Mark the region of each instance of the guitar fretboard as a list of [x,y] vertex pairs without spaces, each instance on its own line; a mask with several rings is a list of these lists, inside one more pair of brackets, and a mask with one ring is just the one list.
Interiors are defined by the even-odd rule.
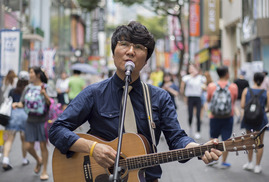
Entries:
[[176,161],[181,161],[193,158],[194,157],[202,156],[205,152],[205,151],[209,151],[213,148],[217,149],[221,151],[225,151],[224,150],[223,142],[220,143],[216,145],[204,145],[192,148],[172,150],[167,152],[149,154],[145,155],[127,158],[120,161],[120,165],[128,168],[128,170],[131,170],[145,168],[154,166],[165,163]]

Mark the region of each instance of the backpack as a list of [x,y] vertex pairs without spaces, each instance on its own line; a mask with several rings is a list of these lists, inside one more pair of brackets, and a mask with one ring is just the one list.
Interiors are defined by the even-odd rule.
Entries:
[[232,100],[231,95],[229,89],[230,83],[229,83],[223,88],[217,83],[216,82],[217,87],[213,94],[210,104],[210,109],[214,117],[219,118],[225,118],[230,116],[232,109]]
[[57,103],[53,100],[55,99],[50,98],[50,101],[51,103],[49,108],[48,119],[49,120],[53,123],[58,117],[63,112],[62,107],[60,103]]
[[262,105],[260,103],[260,97],[265,90],[261,90],[256,96],[253,92],[252,89],[249,89],[250,95],[251,97],[247,104],[245,105],[244,110],[244,117],[243,121],[248,124],[253,125],[258,125],[262,123],[264,113]]
[[46,138],[48,138],[49,132],[49,130],[54,122],[55,121],[56,121],[58,117],[62,114],[63,110],[62,109],[62,105],[60,103],[56,103],[54,99],[50,98],[51,105],[50,103],[50,105],[48,114],[48,118],[44,125]]
[[42,89],[38,86],[35,86],[31,84],[27,88],[26,93],[24,97],[24,107],[25,111],[27,114],[40,116],[46,113],[46,104],[44,96],[41,94],[40,93],[40,89]]

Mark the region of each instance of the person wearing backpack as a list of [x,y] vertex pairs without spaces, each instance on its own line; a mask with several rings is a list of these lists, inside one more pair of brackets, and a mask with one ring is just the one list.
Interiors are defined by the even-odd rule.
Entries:
[[[241,124],[241,128],[245,128],[247,133],[251,133],[251,130],[255,131],[259,131],[261,129],[268,123],[268,119],[266,115],[266,112],[268,112],[269,104],[269,92],[268,92],[262,88],[262,83],[264,79],[264,74],[260,72],[258,72],[254,74],[254,83],[253,87],[248,89],[248,88],[244,89],[243,94],[242,92],[241,106],[244,110],[244,114],[243,119]],[[256,165],[254,166],[252,162],[253,154],[253,150],[249,150],[248,153],[248,161],[247,163],[243,165],[243,169],[246,170],[254,171],[254,173],[260,173],[262,170],[260,165],[262,157],[263,152],[263,148],[259,148],[261,149],[257,149],[256,160]],[[264,136],[263,132],[260,137],[261,139],[261,143],[263,143]]]
[[[33,156],[37,163],[34,171],[37,175],[41,170],[41,166],[43,165],[43,169],[40,176],[40,180],[48,180],[49,178],[47,171],[48,157],[47,140],[45,132],[45,123],[48,117],[48,112],[50,104],[50,98],[47,93],[46,88],[46,84],[48,80],[46,75],[44,71],[39,67],[34,66],[29,69],[29,79],[30,83],[24,90],[21,97],[20,102],[13,103],[12,108],[23,108],[28,115],[28,117],[25,126],[25,134],[26,148],[29,153]],[[40,143],[41,154],[42,158],[38,155],[34,147],[36,141]]]
[[[210,138],[217,138],[221,136],[223,141],[224,141],[230,138],[233,130],[233,123],[234,107],[238,94],[238,88],[236,84],[229,82],[229,71],[227,66],[221,66],[217,68],[217,73],[220,79],[216,83],[212,82],[208,85],[207,94],[207,100],[210,104],[210,109],[211,113],[210,118]],[[224,169],[229,168],[232,164],[225,162],[228,156],[228,152],[223,152],[222,162],[220,167]],[[217,163],[212,163],[209,165],[213,165]]]

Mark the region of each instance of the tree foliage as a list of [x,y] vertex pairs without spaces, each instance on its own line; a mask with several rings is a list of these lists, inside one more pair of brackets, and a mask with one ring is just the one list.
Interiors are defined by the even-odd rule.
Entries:
[[141,15],[138,15],[137,18],[137,20],[148,28],[149,32],[151,32],[154,36],[155,40],[156,39],[164,38],[166,34],[167,30],[166,29],[167,26],[166,21],[166,17],[162,16],[158,16],[147,18]]
[[87,9],[89,11],[91,11],[98,7],[98,2],[99,4],[100,0],[78,0],[78,2],[80,6],[81,7]]

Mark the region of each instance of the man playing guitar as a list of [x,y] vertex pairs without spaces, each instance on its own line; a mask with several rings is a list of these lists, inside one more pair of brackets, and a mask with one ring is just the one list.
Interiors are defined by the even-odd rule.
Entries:
[[[146,114],[142,87],[140,79],[140,71],[147,63],[147,61],[151,56],[155,46],[155,42],[153,37],[144,26],[137,22],[133,21],[126,25],[118,26],[113,35],[111,41],[113,57],[116,68],[116,72],[112,77],[98,83],[90,85],[86,88],[71,102],[63,113],[53,125],[50,130],[49,138],[51,143],[63,154],[70,158],[74,158],[76,153],[84,153],[90,156],[87,160],[93,160],[97,163],[89,167],[94,168],[97,164],[103,168],[107,169],[113,166],[116,156],[116,148],[93,138],[82,137],[73,132],[78,127],[87,121],[90,125],[90,134],[108,141],[113,140],[118,137],[118,131],[120,110],[122,99],[125,74],[125,65],[127,61],[132,61],[135,66],[131,75],[132,82],[129,84],[133,87],[130,93],[129,92],[134,111],[137,129],[137,133],[143,135],[152,145],[152,140]],[[176,110],[169,94],[165,90],[148,84],[151,92],[152,110],[153,120],[156,126],[155,133],[156,143],[158,144],[160,137],[162,131],[171,150],[176,149],[191,148],[199,146],[192,138],[188,137],[184,130],[180,127]],[[159,165],[154,166],[145,169],[145,179],[143,179],[144,174],[136,179],[132,179],[130,175],[128,181],[141,181],[154,182],[161,178],[161,169]],[[205,151],[201,157],[206,164],[214,160],[218,160],[222,153],[221,151],[211,147],[210,151]],[[88,181],[98,181],[99,176],[90,169],[90,176],[95,175]],[[213,140],[206,143],[206,144],[218,145],[218,140]],[[126,145],[135,146],[136,142],[130,141]],[[141,164],[143,160],[135,162]],[[168,160],[171,156],[167,155]],[[191,151],[188,155],[192,155]]]

